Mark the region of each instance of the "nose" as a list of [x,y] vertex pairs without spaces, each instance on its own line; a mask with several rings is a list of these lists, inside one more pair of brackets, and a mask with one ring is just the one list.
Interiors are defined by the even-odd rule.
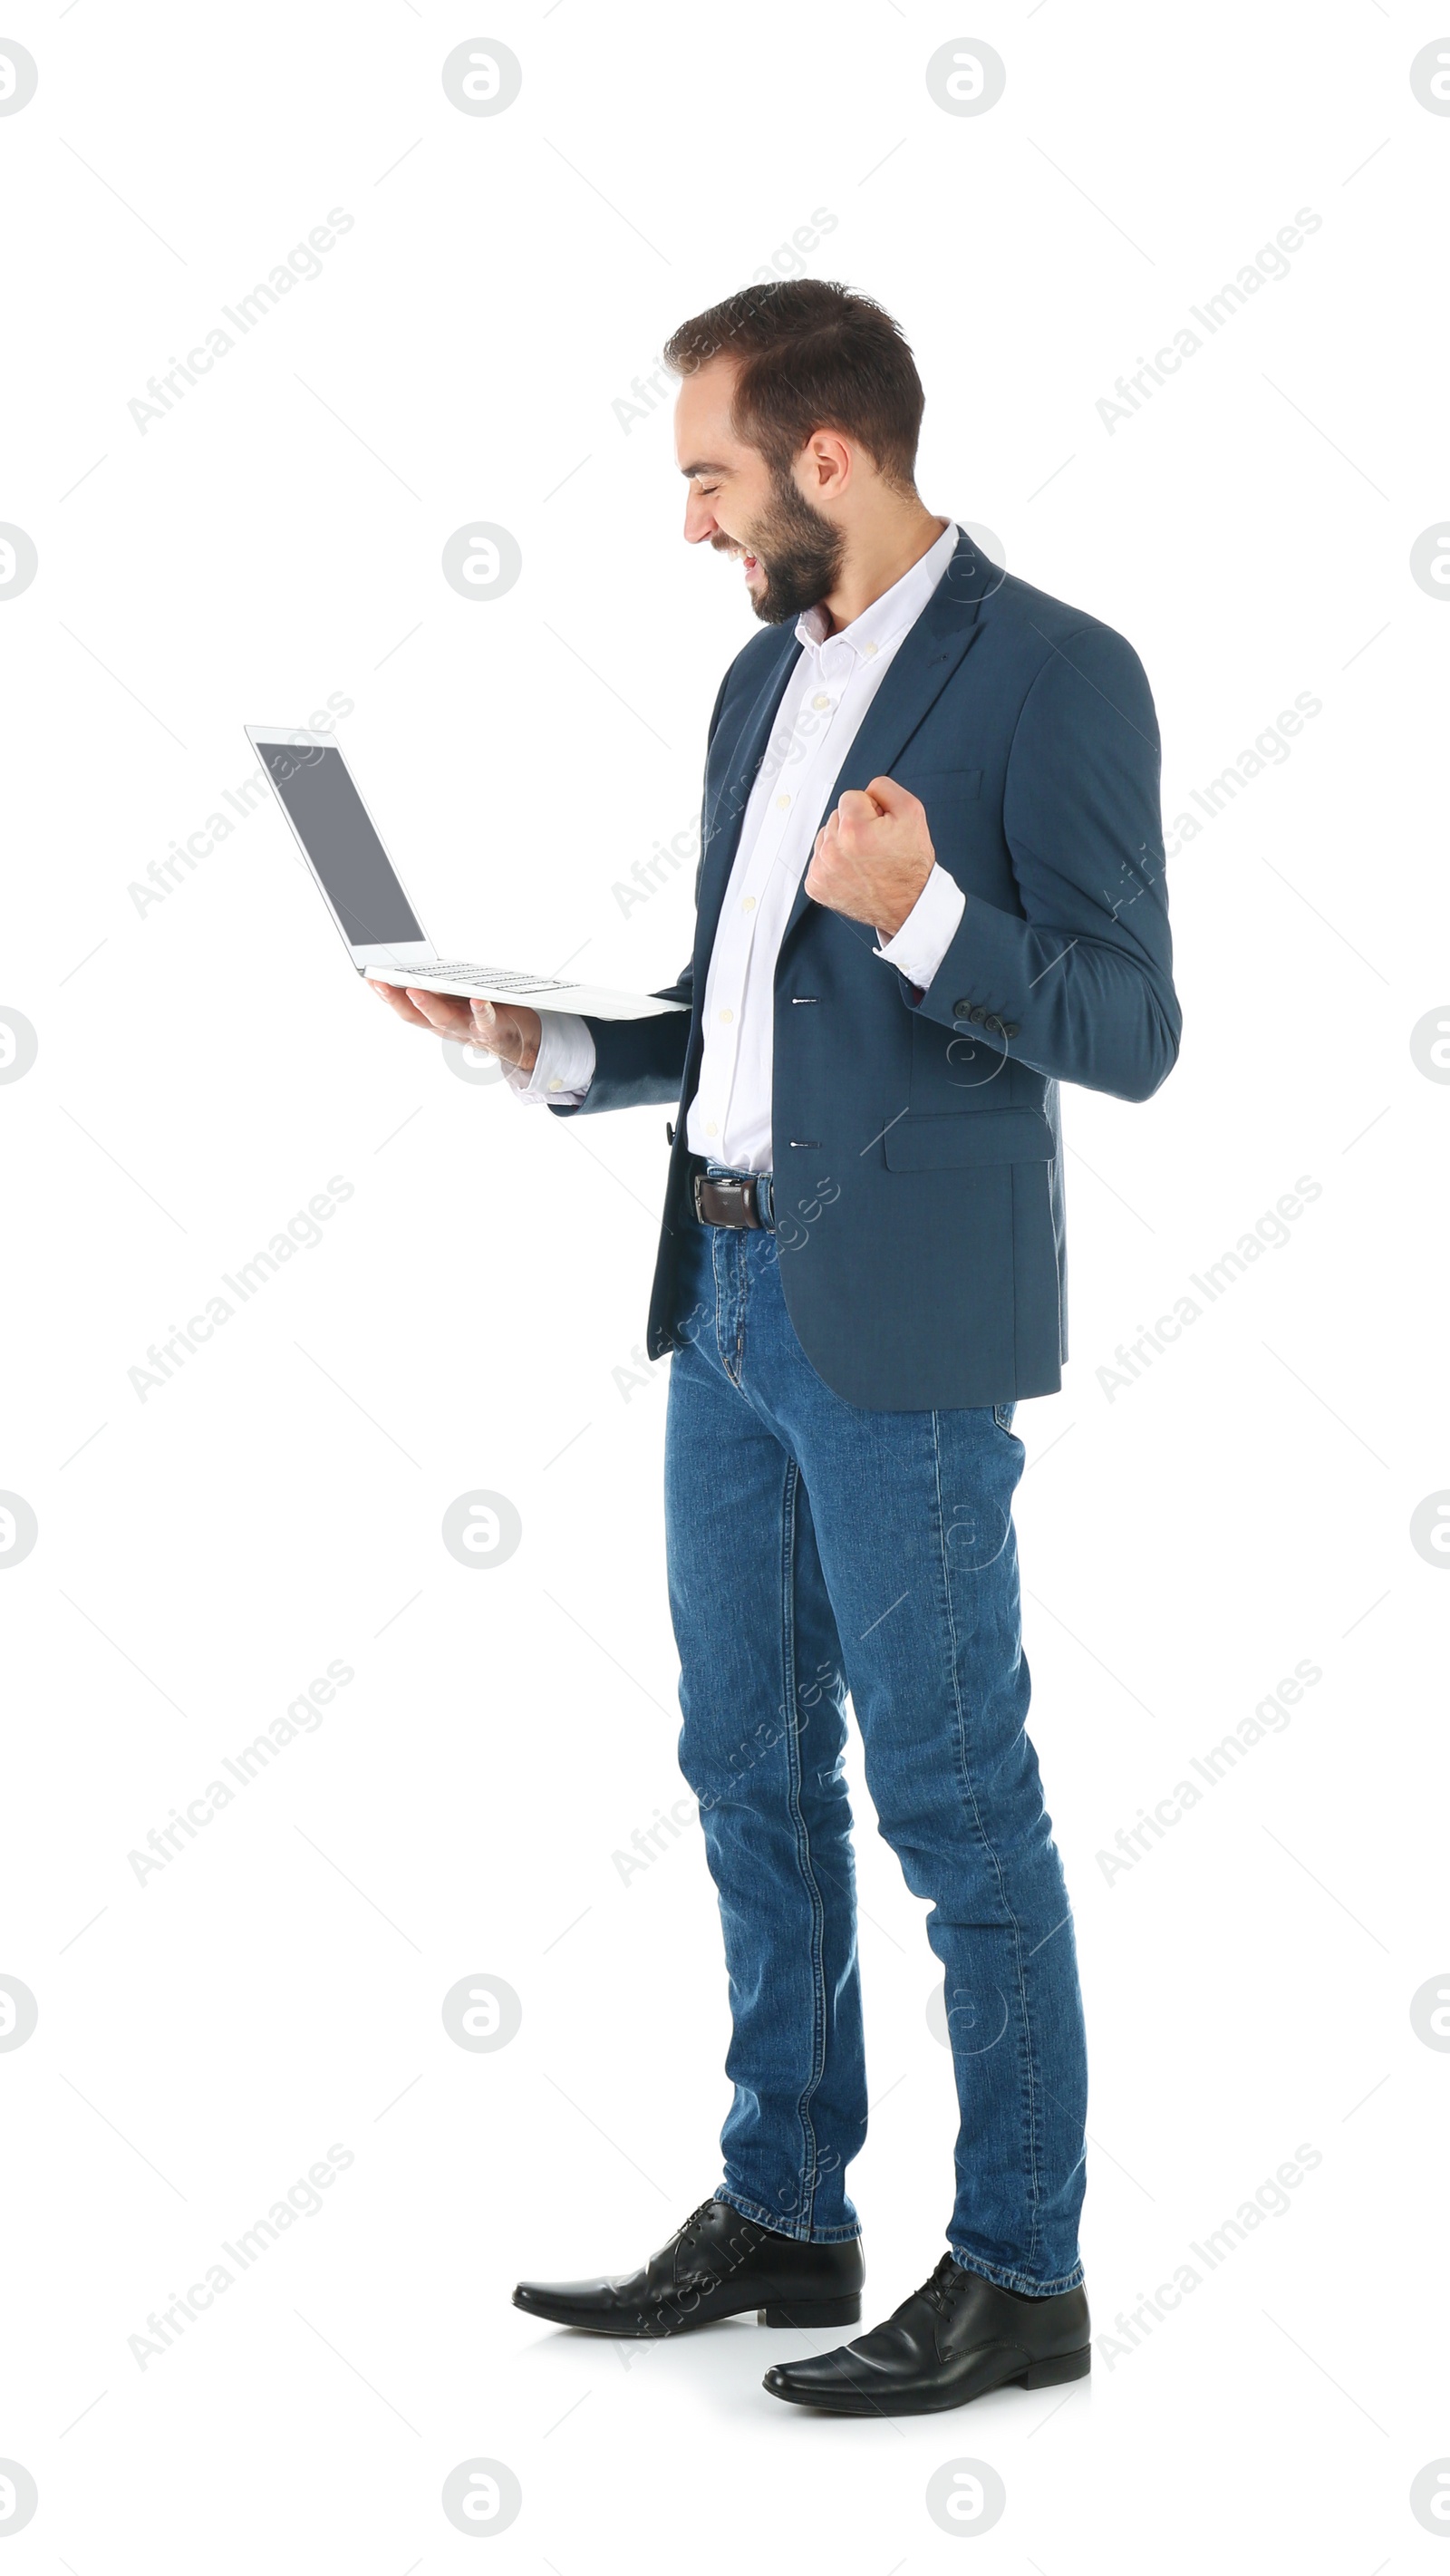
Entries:
[[706,500],[692,493],[687,496],[683,533],[686,543],[697,544],[708,540],[719,531],[719,522]]

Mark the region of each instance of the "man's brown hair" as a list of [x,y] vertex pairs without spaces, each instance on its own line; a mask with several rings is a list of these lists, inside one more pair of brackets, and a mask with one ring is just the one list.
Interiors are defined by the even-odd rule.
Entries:
[[796,278],[749,287],[684,322],[664,345],[664,361],[683,378],[720,356],[737,363],[731,420],[740,439],[759,450],[777,476],[785,476],[813,431],[827,426],[855,439],[870,453],[883,477],[902,493],[911,493],[925,397],[912,352],[898,324],[875,302],[836,283]]

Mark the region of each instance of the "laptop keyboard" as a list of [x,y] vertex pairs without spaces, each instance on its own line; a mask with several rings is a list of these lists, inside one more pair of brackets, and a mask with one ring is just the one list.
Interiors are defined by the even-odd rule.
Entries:
[[453,979],[469,981],[507,991],[546,991],[565,992],[579,989],[576,982],[514,971],[490,969],[467,962],[437,961],[416,970],[420,984],[429,977],[447,976]]

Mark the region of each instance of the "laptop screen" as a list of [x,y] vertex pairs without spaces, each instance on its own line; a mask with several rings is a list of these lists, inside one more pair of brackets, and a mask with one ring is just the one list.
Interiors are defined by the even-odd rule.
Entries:
[[338,748],[260,741],[258,753],[351,944],[371,947],[426,938],[358,795]]

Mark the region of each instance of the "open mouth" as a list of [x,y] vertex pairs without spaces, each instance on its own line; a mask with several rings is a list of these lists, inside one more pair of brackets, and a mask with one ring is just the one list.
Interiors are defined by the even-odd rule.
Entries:
[[743,568],[747,581],[751,580],[761,569],[759,559],[751,552],[745,551],[743,555]]

